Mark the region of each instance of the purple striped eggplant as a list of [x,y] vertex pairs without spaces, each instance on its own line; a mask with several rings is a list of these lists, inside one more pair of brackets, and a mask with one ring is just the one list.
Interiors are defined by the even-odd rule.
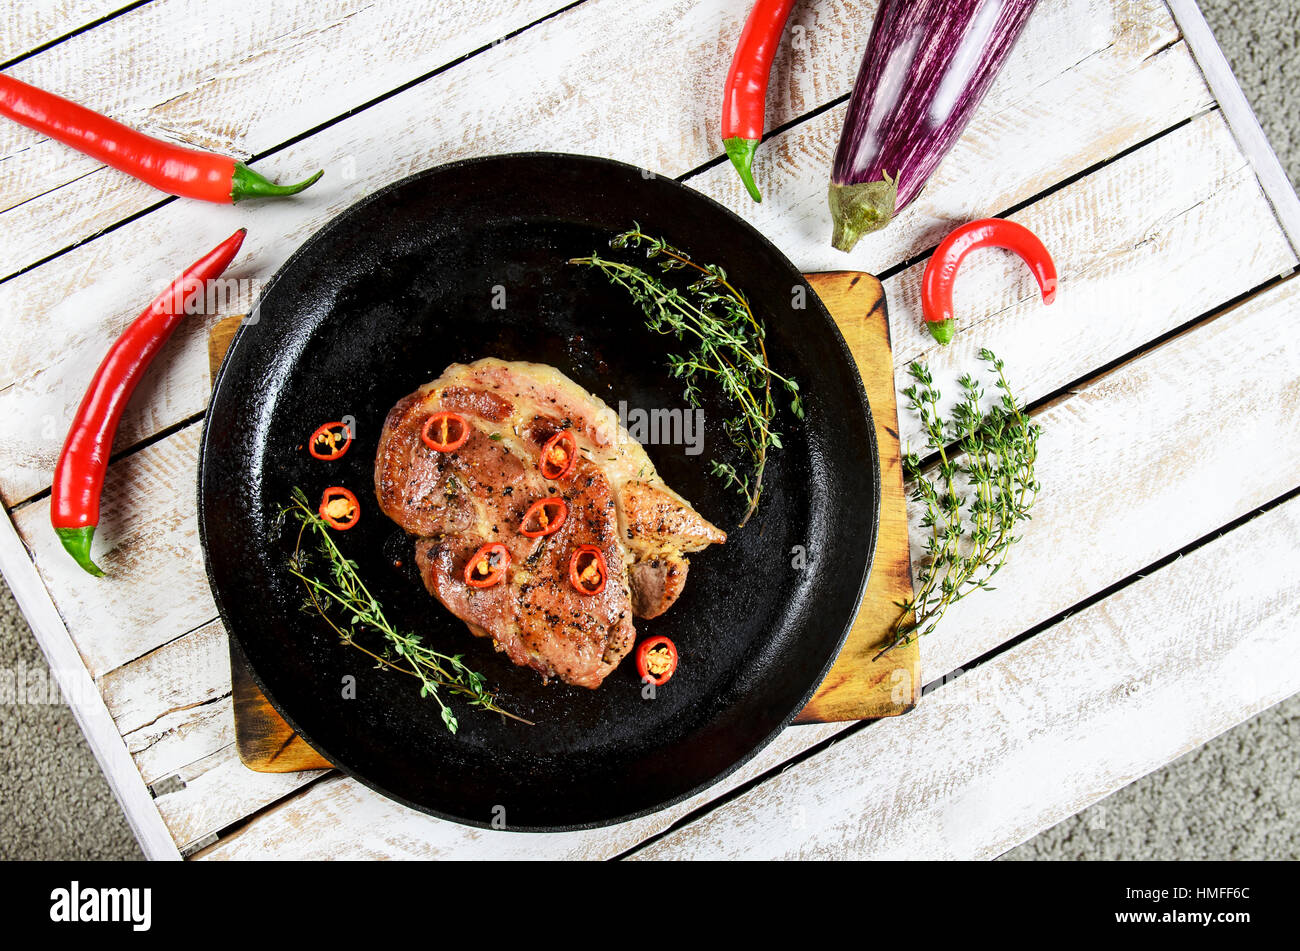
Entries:
[[1038,0],[882,0],[855,84],[834,162],[828,197],[834,226],[832,244],[842,251],[850,251],[862,235],[880,229],[919,194],[932,172],[958,139],[1007,58]]

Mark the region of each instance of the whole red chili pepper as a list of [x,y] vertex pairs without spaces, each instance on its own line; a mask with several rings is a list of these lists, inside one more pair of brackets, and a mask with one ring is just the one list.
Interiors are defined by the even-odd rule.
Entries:
[[172,144],[145,134],[73,102],[0,73],[0,114],[84,153],[101,162],[133,176],[158,189],[177,196],[228,204],[247,198],[285,196],[303,191],[321,177],[323,170],[297,184],[284,186],[275,184],[243,163],[225,156]]
[[955,229],[942,241],[930,259],[923,276],[922,291],[922,307],[927,326],[934,338],[944,345],[952,340],[955,328],[953,312],[953,285],[960,263],[970,251],[985,247],[998,247],[1014,251],[1029,266],[1039,285],[1045,305],[1055,300],[1058,278],[1053,260],[1041,241],[1027,228],[1009,220],[990,218],[971,222]]
[[727,154],[735,166],[751,197],[759,203],[762,199],[752,175],[753,158],[764,131],[766,93],[772,63],[795,0],[757,0],[745,24],[732,61],[724,89],[721,123],[721,134]]
[[206,281],[221,275],[239,250],[247,231],[241,228],[185,271],[128,326],[103,359],[77,411],[55,468],[51,493],[51,523],[67,551],[88,572],[99,577],[104,572],[90,559],[91,540],[99,520],[100,496],[115,433],[124,408],[149,363],[185,314],[187,301],[203,291]]

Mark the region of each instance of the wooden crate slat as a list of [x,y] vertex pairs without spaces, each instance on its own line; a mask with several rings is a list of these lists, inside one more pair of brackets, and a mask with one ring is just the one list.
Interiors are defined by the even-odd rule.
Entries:
[[[994,591],[965,600],[950,611],[942,631],[923,645],[933,676],[960,668],[1033,624],[1036,613],[1048,618],[1289,490],[1300,463],[1300,445],[1285,436],[1300,427],[1300,341],[1267,332],[1300,304],[1300,279],[1294,279],[1108,375],[1043,412],[1042,501]],[[344,779],[321,784],[267,812],[228,843],[217,843],[209,855],[250,857],[264,851],[289,857],[390,853],[399,856],[588,857],[616,855],[759,771],[772,768],[831,734],[829,726],[791,728],[742,771],[693,800],[640,821],[587,834],[551,837],[499,836],[436,821],[402,809]],[[826,784],[858,783],[861,799],[896,796],[899,787],[894,760],[936,761],[916,768],[941,773],[944,753],[919,742],[893,754],[890,771],[855,769],[847,773],[811,762],[807,769],[827,772]],[[896,730],[924,713],[936,695],[928,695],[909,716],[868,727],[862,735]],[[330,816],[332,831],[313,843],[300,831],[318,812]],[[1252,461],[1229,483],[1216,476],[1233,456]],[[1187,388],[1184,374],[1202,375],[1217,374],[1215,388]],[[345,830],[381,828],[380,840],[355,843]],[[1059,798],[1044,809],[1075,808],[1073,800]],[[1153,753],[1150,769],[1178,753],[1171,747],[1162,761]],[[963,715],[977,724],[979,708],[972,706]],[[1161,638],[1160,624],[1150,624],[1152,638]],[[1223,398],[1250,390],[1249,400]],[[1061,552],[1072,552],[1068,567],[1062,568]],[[1131,425],[1136,419],[1147,427],[1135,433]],[[1001,850],[1011,844],[1000,840],[989,847]],[[1078,499],[1098,500],[1080,510]],[[1138,537],[1130,554],[1123,546]],[[1139,634],[1130,643],[1140,650]]]
[[207,757],[185,767],[175,774],[183,786],[177,789],[175,781],[156,795],[155,802],[177,845],[182,847],[197,842],[234,821],[255,811],[264,804],[285,798],[323,773],[317,772],[283,773],[254,773],[243,766],[230,745]]
[[[636,859],[990,859],[1300,690],[1300,652],[1295,651],[1296,616],[1300,609],[1300,500],[1293,500],[1081,612],[927,696],[910,717],[876,723],[635,854]],[[888,784],[864,783],[888,763]],[[1091,820],[1105,822],[1104,810]]]
[[[103,579],[90,578],[67,554],[50,527],[48,497],[15,512],[13,518],[93,678],[101,676],[211,621],[217,612],[206,577],[197,528],[195,488],[201,424],[194,424],[111,465],[105,482],[100,525],[96,533],[96,560],[110,574]],[[160,708],[151,710],[151,717],[162,713]]]
[[[329,176],[298,200],[225,208],[178,201],[0,285],[0,310],[11,316],[16,346],[0,352],[0,410],[13,425],[0,450],[0,495],[10,507],[48,485],[63,426],[80,395],[72,381],[87,379],[112,339],[143,304],[141,287],[160,287],[191,260],[242,224],[251,229],[244,251],[228,276],[247,280],[225,312],[247,311],[256,288],[319,226],[360,197],[414,170],[466,155],[534,148],[604,154],[678,176],[716,156],[714,100],[700,90],[718,88],[726,63],[711,47],[702,48],[695,37],[724,31],[723,13],[713,4],[682,4],[662,12],[667,32],[647,20],[642,30],[621,15],[615,37],[608,37],[608,0],[592,0],[276,155],[285,167],[355,168],[356,177]],[[1050,82],[1063,71],[1082,69],[1102,85],[1073,100],[1079,122],[1097,128],[1097,101],[1137,104],[1112,120],[1136,142],[1204,108],[1204,88],[1181,86],[1186,96],[1156,99],[1152,118],[1145,97],[1123,94],[1137,62],[1177,36],[1164,4],[1074,0],[1040,8],[1024,38],[1037,55],[1014,56],[971,126],[971,135],[988,137],[1010,111],[1033,121],[1061,109]],[[118,443],[125,447],[202,411],[206,402],[205,345],[210,318],[183,329],[164,354],[166,371],[152,374],[122,424]],[[849,2],[810,7],[807,32],[818,68],[791,68],[790,109],[805,109],[847,91],[860,53],[861,30],[847,30]],[[1009,155],[985,151],[968,173],[974,181],[1038,181],[1046,172],[1020,149]],[[644,77],[624,68],[627,61],[679,63],[673,85],[644,97]],[[1115,143],[1098,128],[1097,149],[1069,155],[1051,173],[1063,178],[1113,154]],[[1022,183],[1007,193],[984,191],[981,213],[999,212],[1025,191]],[[798,247],[792,259],[807,271],[865,267],[865,256],[848,256],[828,266],[806,267]],[[823,189],[829,156],[809,155],[805,175]],[[809,231],[824,233],[824,200],[795,214],[817,216]],[[969,190],[951,185],[945,199],[969,211]],[[158,242],[158,234],[192,236],[192,243]],[[636,5],[637,15],[653,19],[658,4]],[[610,110],[608,101],[642,103],[636,108]],[[872,260],[875,271],[897,261],[881,258]],[[662,114],[686,117],[679,123],[662,123]],[[584,74],[582,87],[571,88],[574,73]],[[1094,69],[1097,57],[1114,68]],[[521,60],[535,67],[521,74]]]
[[[752,202],[730,163],[716,164],[687,182],[718,200],[756,226],[806,271],[858,267],[878,273],[930,250],[957,224],[1014,207],[1211,107],[1215,104],[1186,46],[1177,42],[1138,59],[1127,47],[1111,47],[1089,57],[1020,98],[999,107],[982,108],[916,200],[884,229],[865,236],[847,255],[831,246],[826,194],[830,168],[848,105],[836,106],[771,138],[761,146],[755,171],[765,195],[762,204]],[[1176,174],[1185,170],[1176,163],[1169,170]]]
[[[986,294],[1006,309],[978,332],[962,333],[948,350],[928,354],[940,377],[972,365],[979,345],[987,343],[1005,355],[1018,393],[1031,401],[1051,392],[1080,368],[1098,367],[1214,305],[1205,295],[1208,286],[1226,295],[1246,291],[1293,260],[1278,231],[1254,227],[1246,216],[1203,219],[1215,196],[1248,209],[1261,200],[1254,182],[1232,177],[1236,153],[1223,122],[1209,116],[1129,156],[1115,172],[1110,165],[1047,198],[1041,222],[1033,205],[1020,215],[1028,224],[1052,229],[1054,250],[1068,274],[1078,261],[1089,265],[1077,288],[1066,285],[1052,309],[1032,300],[1032,279],[995,252],[969,260],[957,298],[959,308],[968,299],[961,288]],[[198,547],[193,488],[200,426],[193,425],[112,465],[105,497],[118,500],[98,537],[105,566],[114,576],[91,586],[48,529],[48,500],[18,509],[14,518],[94,675],[105,673],[216,617]],[[906,360],[920,349],[925,332],[919,325],[914,269],[887,282],[896,357],[896,380],[905,376]],[[1104,228],[1076,228],[1078,209],[1104,203],[1121,187],[1133,190],[1131,205]],[[1123,308],[1091,310],[1088,303],[1110,284],[1133,289]],[[1204,179],[1189,176],[1186,188],[1172,189],[1167,165],[1172,155],[1192,166],[1209,170]],[[1050,360],[1035,360],[1018,347],[1058,334]],[[905,438],[913,438],[913,424],[906,412],[900,414]],[[191,357],[207,372],[206,345]],[[1232,242],[1222,237],[1232,221],[1241,223]],[[1158,269],[1166,279],[1150,282],[1144,276]],[[115,628],[105,630],[105,617],[115,618]],[[1184,207],[1197,209],[1196,214],[1174,214]],[[1225,192],[1221,179],[1237,182]],[[13,393],[0,393],[0,407]]]
[[[552,837],[500,835],[441,823],[396,806],[340,775],[293,794],[320,774],[300,772],[263,784],[238,765],[229,734],[229,684],[212,665],[212,646],[225,641],[201,581],[191,499],[198,426],[192,425],[112,467],[125,497],[160,504],[157,526],[115,524],[123,564],[140,570],[120,588],[85,595],[59,574],[40,501],[14,514],[82,654],[104,673],[105,701],[148,783],[179,777],[156,802],[178,845],[186,846],[287,795],[259,819],[203,854],[216,858],[300,849],[297,837],[320,834],[316,854],[606,856],[630,848],[697,806],[837,732],[836,726],[789,730],[737,775],[681,807],[611,830]],[[1003,576],[1002,592],[964,602],[944,625],[956,633],[928,642],[936,671],[959,665],[1279,493],[1298,462],[1285,432],[1295,432],[1296,411],[1257,425],[1261,404],[1300,404],[1296,351],[1266,333],[1297,310],[1297,281],[1289,281],[1065,397],[1041,414],[1058,446],[1042,463],[1059,494],[1045,495],[1033,530]],[[915,320],[917,265],[890,280],[896,340],[930,359],[939,377],[969,366],[979,345],[990,344],[1009,360],[1018,390],[1035,399],[1296,264],[1251,169],[1213,112],[1016,214],[1070,253],[1072,303],[1044,312],[1015,264],[997,257],[971,260],[958,294],[986,305],[952,349],[934,349]],[[764,144],[759,173],[769,203],[755,207],[742,198],[730,167],[716,166],[690,182],[750,215],[803,267],[886,267],[932,245],[955,218],[1001,211],[1212,104],[1162,3],[1070,0],[1044,7],[1026,38],[1036,53],[1009,70],[913,212],[845,258],[824,244],[824,175],[844,107],[832,109]],[[611,0],[593,0],[543,25],[396,97],[405,107],[452,102],[434,139],[385,103],[277,155],[275,163],[338,163],[365,157],[355,144],[405,128],[434,150],[389,154],[325,199],[255,210],[256,229],[283,236],[250,250],[235,275],[265,277],[319,223],[380,182],[452,156],[569,136],[583,152],[627,146],[621,115],[591,115],[609,90],[590,100],[566,85],[564,38],[578,24],[595,24],[576,58],[585,65],[610,55]],[[194,254],[162,263],[152,234],[211,230],[211,244],[235,227],[231,210],[201,208],[203,224],[179,202],[0,287],[0,308],[22,322],[13,355],[0,354],[0,409],[15,423],[17,452],[0,445],[3,498],[15,503],[44,487],[77,388],[57,381],[86,379],[111,336],[141,305],[132,301],[143,280],[160,283]],[[774,81],[776,122],[791,119],[847,90],[863,38],[836,3],[800,6],[817,71],[794,50]],[[1059,773],[990,824],[984,836],[952,836],[941,825],[952,803],[940,802],[915,826],[920,847],[992,855],[1098,796],[1081,776],[1054,762]],[[1181,604],[1154,581],[1188,584],[1173,572],[1179,561],[949,686],[988,691],[1024,675],[1018,662],[1098,664],[1073,644],[1133,605],[1123,596],[1137,589]],[[170,366],[146,380],[118,444],[123,447],[202,411],[194,381],[204,358],[200,320],[163,354]],[[539,99],[530,127],[456,138],[466,116],[480,133],[509,58],[542,49],[550,72],[542,77],[574,102]],[[1116,727],[1087,704],[1074,714],[1044,687],[1023,691],[1031,713],[1046,715],[1057,734],[1016,735],[1013,720],[969,718],[968,730],[1007,734],[1015,763],[1038,763],[1059,739]],[[45,159],[59,177],[49,199],[77,206],[77,236],[149,204],[149,194],[105,189],[107,172]],[[875,847],[878,817],[843,810],[851,788],[829,775],[793,818],[801,833],[777,833],[778,843],[844,841],[846,824],[874,831],[846,841],[850,854]],[[699,90],[674,87],[684,119],[626,158],[680,175],[696,152],[711,157],[714,111],[699,108]],[[1185,732],[1134,746],[1100,781],[1108,791],[1168,759],[1175,741],[1195,744],[1242,717],[1226,702],[1190,712]],[[718,53],[698,37],[719,34],[744,11],[664,0],[662,14],[694,18],[668,40],[688,86]],[[1295,690],[1295,664],[1277,663],[1263,680],[1245,668],[1248,650],[1277,651],[1276,631],[1261,629],[1258,643],[1214,641],[1243,708]],[[654,847],[700,849],[752,807],[765,823],[789,814],[791,800],[770,783]],[[1290,562],[1298,512],[1294,501],[1216,542],[1233,562],[1247,563],[1251,542]],[[179,137],[264,135],[254,121],[214,130],[193,111],[216,87],[199,81],[158,112],[163,132]],[[1170,688],[1129,694],[1109,656],[1102,658],[1111,686],[1071,682],[1077,697],[1114,696],[1135,716],[1185,715]],[[1172,664],[1185,687],[1206,679],[1205,665],[1175,663],[1185,630],[1168,627],[1123,638],[1137,661]],[[1093,547],[1064,584],[1046,573],[1050,553],[1072,544]],[[1008,790],[1009,770],[980,772],[975,764],[969,801]],[[1169,431],[1152,431],[1141,397],[1168,390]],[[1087,521],[1070,517],[1069,494],[1105,499]],[[1179,460],[1173,477],[1138,455],[1138,446]],[[1132,432],[1130,442],[1098,442],[1095,432],[1109,425]],[[946,777],[937,762],[917,765],[933,791]],[[1236,361],[1267,361],[1268,378],[1249,378]],[[1264,459],[1259,468],[1222,478],[1240,458]],[[294,74],[279,50],[260,66]],[[1253,227],[1225,235],[1219,223],[1236,216]],[[176,591],[144,588],[161,576],[181,580]],[[1181,374],[1214,381],[1191,393]],[[758,840],[726,833],[742,852]],[[1211,414],[1248,389],[1251,400]],[[967,694],[950,693],[953,705],[969,711]],[[48,217],[38,200],[19,213]],[[1105,314],[1090,315],[1087,300],[1108,304]],[[1017,161],[1034,146],[1049,159]],[[827,59],[848,67],[826,79]],[[334,42],[310,30],[305,45]],[[10,234],[42,229],[16,220]],[[1273,623],[1273,605],[1250,617]],[[1228,580],[1247,605],[1238,572]],[[830,750],[853,747],[875,727]],[[1058,46],[1035,44],[1033,28]],[[1124,504],[1144,492],[1136,513]],[[972,176],[989,184],[972,195]]]
[[101,692],[121,733],[128,735],[164,720],[173,714],[204,705],[229,695],[231,685],[226,657],[226,634],[220,622],[215,620],[167,643],[130,663],[110,671],[100,679]]
[[[11,68],[17,78],[68,97],[161,138],[247,160],[561,8],[563,0],[455,0],[433,4],[413,0],[271,3],[231,0],[218,4],[159,0],[122,15]],[[0,275],[7,275],[155,204],[167,196],[14,122],[0,123],[0,151],[7,172],[0,180],[0,227],[8,232],[0,256]],[[272,157],[256,167],[277,180],[296,181],[313,171]]]
[[112,13],[124,5],[124,0],[49,0],[41,3],[16,3],[9,5],[5,12],[5,30],[0,36],[0,62],[6,62],[26,54],[75,30],[80,29]]

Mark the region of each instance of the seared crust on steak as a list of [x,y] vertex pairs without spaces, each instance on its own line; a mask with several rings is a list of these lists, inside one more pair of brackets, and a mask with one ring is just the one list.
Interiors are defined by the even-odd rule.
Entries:
[[[727,537],[662,482],[642,447],[629,437],[610,408],[549,365],[486,359],[468,365],[452,364],[440,377],[398,402],[387,416],[375,462],[375,491],[381,509],[410,534],[417,536],[416,561],[427,589],[477,634],[488,637],[517,664],[580,686],[596,688],[631,649],[635,639],[632,615],[649,618],[664,613],[682,592],[689,564],[685,556]],[[574,591],[567,581],[568,560],[578,545],[596,545],[604,555],[609,575],[603,592],[591,597]],[[490,588],[473,588],[464,582],[465,565],[479,547],[492,541],[505,544],[512,558],[505,581]],[[453,453],[436,452],[423,443],[420,433],[429,416],[445,409],[462,414],[471,424],[469,439]],[[558,494],[566,500],[569,514],[563,526],[551,536],[531,539],[518,532],[525,511],[537,500]],[[562,428],[572,430],[580,453],[572,469],[560,480],[545,480],[538,466],[541,447]]]

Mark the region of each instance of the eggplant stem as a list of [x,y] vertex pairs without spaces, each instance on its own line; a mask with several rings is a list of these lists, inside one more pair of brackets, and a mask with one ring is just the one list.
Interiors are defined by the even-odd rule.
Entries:
[[828,194],[833,226],[832,243],[839,251],[850,252],[862,236],[885,227],[893,217],[897,195],[897,179],[884,175],[881,180],[851,185],[830,184]]

